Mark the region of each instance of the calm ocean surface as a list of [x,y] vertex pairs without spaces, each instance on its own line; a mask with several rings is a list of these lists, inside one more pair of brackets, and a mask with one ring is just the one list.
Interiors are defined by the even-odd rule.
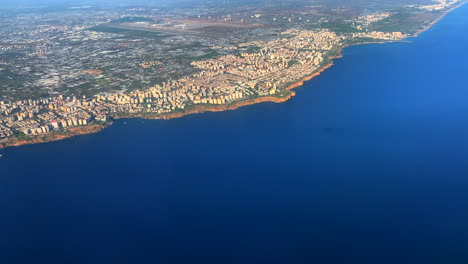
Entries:
[[120,120],[103,132],[52,143],[1,150],[0,169],[0,263],[325,263],[468,263],[468,4],[452,13],[411,43],[374,44],[347,48],[335,66],[297,90],[297,96],[283,104],[267,103],[245,107],[235,111],[194,115],[174,120]]

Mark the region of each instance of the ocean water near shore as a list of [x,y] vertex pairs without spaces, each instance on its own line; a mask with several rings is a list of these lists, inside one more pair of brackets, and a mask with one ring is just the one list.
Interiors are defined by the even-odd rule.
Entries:
[[0,263],[383,263],[468,263],[468,73],[468,4],[448,15],[429,30],[408,42],[352,46],[343,51],[344,58],[335,61],[335,65],[297,90],[297,96],[282,104],[268,103],[248,106],[234,111],[199,114],[171,120],[122,119],[102,132],[50,143],[0,150]]

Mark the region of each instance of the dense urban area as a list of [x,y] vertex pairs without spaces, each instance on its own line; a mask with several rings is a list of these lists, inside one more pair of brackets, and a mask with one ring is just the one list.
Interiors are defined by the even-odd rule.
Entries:
[[303,4],[293,0],[286,1],[216,2],[207,1],[185,6],[153,6],[111,7],[80,5],[45,9],[39,8],[20,8],[0,10],[0,145],[5,146],[48,141],[66,137],[71,129],[94,127],[104,128],[115,118],[126,117],[165,118],[174,113],[182,115],[198,111],[199,106],[205,109],[227,106],[235,106],[241,102],[261,98],[288,98],[294,84],[320,71],[339,55],[342,48],[351,45],[372,42],[398,41],[415,35],[463,1],[457,0],[419,1],[384,1],[373,6],[347,6],[339,2],[334,5],[316,1]]

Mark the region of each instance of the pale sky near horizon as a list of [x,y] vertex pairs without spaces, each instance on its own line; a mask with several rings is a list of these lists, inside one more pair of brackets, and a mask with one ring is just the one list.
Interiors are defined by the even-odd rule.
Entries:
[[46,5],[69,4],[71,5],[76,4],[112,4],[116,5],[127,4],[143,4],[166,3],[185,2],[194,1],[198,0],[0,0],[0,6],[35,6],[39,5],[43,6]]

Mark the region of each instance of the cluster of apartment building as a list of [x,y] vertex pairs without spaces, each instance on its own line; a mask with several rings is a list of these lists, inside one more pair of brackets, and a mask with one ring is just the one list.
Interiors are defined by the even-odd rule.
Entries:
[[35,100],[24,100],[13,102],[0,101],[0,138],[12,136],[16,132],[20,132],[26,135],[38,135],[61,129],[83,125],[88,125],[94,118],[95,109],[84,99],[80,99],[60,96],[51,98]]
[[0,138],[4,138],[8,137],[13,136],[13,131],[8,127],[4,125],[0,124]]
[[362,27],[366,27],[373,23],[380,21],[391,16],[393,14],[388,12],[385,12],[381,13],[373,13],[369,15],[361,16],[357,17],[354,24],[359,24],[355,27],[360,30],[364,30],[363,29]]
[[388,32],[372,31],[370,32],[353,33],[352,36],[354,38],[367,38],[390,41],[401,40],[409,36],[400,32]]
[[[6,138],[12,136],[16,132],[20,132],[26,135],[38,135],[77,126],[85,126],[96,121],[106,121],[111,115],[124,113],[137,114],[147,113],[158,114],[169,113],[199,104],[222,105],[246,99],[275,94],[282,91],[289,85],[312,73],[321,67],[328,52],[341,45],[345,37],[326,30],[309,31],[292,29],[282,33],[275,41],[259,41],[241,44],[242,47],[256,47],[255,52],[243,52],[236,55],[231,54],[201,61],[193,61],[192,65],[198,69],[196,73],[174,80],[170,80],[146,89],[109,93],[102,93],[89,98],[66,97],[62,95],[45,99],[33,100],[23,100],[14,102],[0,101],[0,138]],[[403,37],[400,33],[381,33],[377,34],[369,33],[374,37]]]
[[317,31],[292,30],[285,32],[284,37],[270,42],[256,42],[260,51],[252,53],[241,53],[237,55],[227,55],[211,59],[199,61],[193,61],[192,65],[199,69],[197,73],[175,80],[168,81],[144,90],[117,93],[101,94],[95,97],[97,103],[104,103],[113,112],[121,112],[136,113],[143,112],[161,114],[184,109],[195,104],[210,104],[214,105],[227,104],[247,98],[274,94],[285,88],[286,84],[296,81],[317,69],[323,61],[324,53],[337,46],[343,38],[333,33],[325,30]]
[[435,3],[431,5],[427,5],[421,6],[419,8],[424,10],[433,11],[442,10],[447,8],[451,6],[460,2],[462,1],[458,0],[434,0]]

